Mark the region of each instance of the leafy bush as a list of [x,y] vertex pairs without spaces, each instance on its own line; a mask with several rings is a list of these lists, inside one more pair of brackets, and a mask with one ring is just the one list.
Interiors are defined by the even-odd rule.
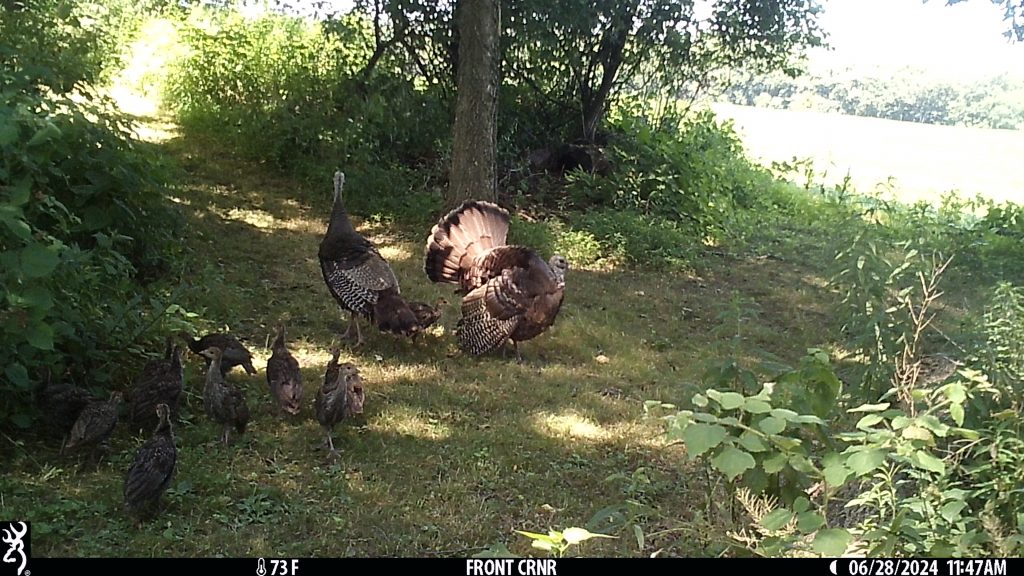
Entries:
[[[4,318],[0,332],[0,363],[5,367],[0,392],[0,420],[24,427],[31,424],[30,393],[33,381],[39,382],[45,369],[61,380],[66,372],[82,385],[108,388],[120,369],[132,369],[118,358],[142,353],[143,335],[160,320],[147,314],[153,305],[160,314],[174,310],[165,298],[146,294],[142,285],[168,273],[175,263],[174,239],[179,236],[182,219],[161,194],[166,174],[156,158],[132,139],[129,123],[86,84],[77,79],[74,92],[55,91],[49,87],[62,87],[75,70],[54,70],[46,67],[56,54],[31,50],[72,48],[71,54],[90,54],[91,45],[79,46],[74,34],[48,47],[27,42],[21,36],[5,37],[0,53],[19,55],[0,71],[0,263],[0,317]],[[52,13],[56,30],[67,30],[74,17]],[[21,35],[33,28],[17,28]]]

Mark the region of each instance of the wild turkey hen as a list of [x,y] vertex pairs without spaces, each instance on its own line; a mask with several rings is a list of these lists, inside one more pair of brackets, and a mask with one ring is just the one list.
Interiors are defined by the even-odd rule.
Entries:
[[340,352],[336,347],[332,352],[332,358],[325,371],[324,381],[315,398],[315,412],[317,420],[325,430],[331,457],[339,454],[334,446],[332,436],[334,426],[340,421],[362,413],[365,399],[363,384],[359,370],[353,363],[338,363]]
[[94,401],[85,406],[78,417],[69,435],[65,448],[69,450],[89,448],[94,449],[107,449],[106,443],[116,427],[118,420],[118,410],[123,398],[122,392],[116,391],[111,393],[109,400],[105,401]]
[[[258,374],[252,363],[252,354],[237,338],[230,334],[218,333],[208,334],[195,341],[186,331],[178,334],[187,344],[192,353],[199,355],[208,348],[215,347],[221,350],[223,354],[221,364],[222,375],[226,376],[228,372],[235,367],[241,365],[248,375]],[[210,361],[206,356],[206,366],[209,367]]]
[[457,293],[464,294],[456,333],[460,348],[472,354],[483,354],[511,339],[518,360],[522,360],[517,343],[535,338],[551,326],[559,313],[563,299],[568,262],[562,255],[553,255],[547,263],[532,249],[522,246],[511,246],[506,243],[510,220],[509,213],[494,203],[470,200],[445,215],[433,228],[427,241],[425,259],[425,271],[431,282],[458,284]]
[[154,513],[160,498],[169,485],[175,472],[176,460],[176,450],[169,408],[166,404],[158,404],[155,409],[157,424],[152,436],[138,449],[125,477],[123,489],[124,504],[129,514],[139,520],[145,519]]
[[242,390],[227,382],[221,368],[223,354],[222,350],[216,347],[211,347],[199,353],[210,361],[204,388],[204,409],[209,418],[222,425],[221,439],[226,446],[229,441],[231,427],[234,427],[238,434],[244,434],[250,417],[249,409],[245,395]]
[[331,294],[343,309],[348,310],[351,316],[350,323],[342,337],[350,339],[355,329],[357,344],[362,344],[363,340],[358,321],[359,316],[371,320],[380,330],[404,336],[412,336],[420,330],[416,317],[402,296],[398,280],[390,266],[371,242],[356,231],[351,223],[342,198],[345,176],[340,170],[334,174],[334,189],[333,206],[327,231],[319,246],[318,255],[324,280]]
[[272,346],[272,355],[267,362],[266,375],[271,394],[278,406],[286,412],[296,416],[300,411],[303,394],[303,382],[299,364],[287,348],[285,342],[285,327],[280,325],[278,334]]
[[184,383],[184,369],[181,359],[181,349],[175,345],[172,337],[167,337],[164,357],[148,361],[136,378],[128,399],[128,419],[136,429],[152,428],[157,422],[155,407],[161,403],[167,404],[171,412],[171,419],[179,419],[180,401]]

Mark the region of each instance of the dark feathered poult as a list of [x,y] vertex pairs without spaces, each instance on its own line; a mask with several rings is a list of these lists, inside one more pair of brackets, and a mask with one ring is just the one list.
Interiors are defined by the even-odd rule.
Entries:
[[169,408],[166,404],[158,404],[155,409],[157,424],[152,436],[138,449],[125,477],[123,489],[124,504],[129,514],[138,521],[148,518],[156,511],[161,497],[169,485],[175,473],[177,455]]
[[275,402],[281,409],[290,414],[296,415],[300,412],[303,395],[303,382],[299,364],[287,347],[285,341],[285,327],[280,325],[277,337],[272,346],[272,355],[267,362],[266,371],[267,380],[271,395]]
[[365,397],[361,376],[358,368],[352,363],[338,363],[340,352],[337,348],[332,353],[332,358],[325,371],[324,381],[315,398],[315,413],[318,421],[326,432],[326,441],[332,456],[337,455],[332,436],[334,426],[341,421],[363,412]]
[[94,401],[90,403],[82,410],[72,428],[65,446],[65,450],[95,449],[99,448],[106,449],[106,444],[117,425],[119,407],[123,399],[123,394],[119,391],[114,391],[108,401]]
[[203,396],[204,400],[204,409],[208,417],[222,426],[221,438],[224,444],[228,444],[232,427],[240,434],[244,434],[250,417],[249,407],[244,392],[239,388],[226,381],[221,368],[221,364],[223,353],[220,348],[212,347],[200,352],[200,354],[210,360],[206,378]]
[[135,380],[128,398],[127,418],[137,430],[152,429],[157,423],[156,406],[160,404],[168,404],[172,420],[177,420],[180,415],[180,401],[184,385],[184,368],[181,357],[181,349],[174,344],[173,338],[169,337],[166,342],[166,347],[163,357],[148,361]]
[[[233,335],[224,333],[210,333],[197,340],[192,338],[188,333],[181,332],[179,337],[183,338],[191,352],[198,355],[202,355],[202,351],[214,347],[222,350],[221,371],[225,377],[230,370],[237,366],[242,366],[248,375],[254,375],[258,373],[253,365],[251,352]],[[209,364],[208,356],[205,361],[208,368]]]

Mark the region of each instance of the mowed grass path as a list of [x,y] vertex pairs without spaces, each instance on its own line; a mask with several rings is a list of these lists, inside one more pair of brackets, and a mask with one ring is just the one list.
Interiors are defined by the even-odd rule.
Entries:
[[[360,365],[368,392],[364,416],[336,427],[335,442],[342,457],[330,462],[318,447],[325,438],[313,415],[312,400],[337,337],[348,319],[323,286],[316,255],[329,215],[333,166],[324,168],[324,184],[313,191],[193,140],[176,137],[162,145],[188,175],[173,194],[190,222],[184,242],[194,253],[184,307],[198,313],[206,329],[227,329],[243,338],[256,355],[256,377],[235,370],[228,378],[245,389],[254,415],[247,432],[226,447],[216,443],[220,430],[202,411],[203,370],[200,359],[187,355],[185,420],[177,427],[178,469],[161,516],[137,530],[121,509],[122,478],[142,437],[119,427],[112,441],[113,453],[95,468],[79,469],[77,458],[58,455],[58,446],[31,438],[18,446],[4,438],[4,475],[0,480],[0,517],[32,520],[34,556],[465,556],[502,541],[518,554],[541,554],[513,529],[541,531],[584,525],[599,509],[633,498],[660,511],[644,520],[646,533],[687,526],[709,503],[707,475],[688,461],[681,447],[665,445],[661,421],[644,415],[644,400],[686,403],[707,363],[733,351],[743,359],[763,350],[791,363],[824,337],[826,299],[817,275],[788,261],[708,253],[692,272],[570,270],[565,306],[553,330],[522,346],[524,364],[498,353],[474,359],[457,352],[452,333],[458,314],[452,287],[431,285],[422,270],[422,251],[428,229],[406,230],[357,213],[352,217],[391,262],[409,298],[431,302],[443,295],[452,302],[433,333],[413,344],[364,327],[368,342],[359,349],[344,348],[342,359]],[[274,414],[264,373],[275,324],[287,322],[290,347],[302,365],[307,394],[301,415],[291,419]],[[700,525],[646,539],[641,550],[631,530],[614,540],[588,541],[581,554],[628,556],[713,554]],[[607,478],[642,470],[650,482],[633,483]],[[349,188],[347,194],[387,194]]]

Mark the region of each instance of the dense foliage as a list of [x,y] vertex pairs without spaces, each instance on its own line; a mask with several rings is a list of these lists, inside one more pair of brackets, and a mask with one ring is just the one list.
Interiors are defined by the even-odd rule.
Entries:
[[[92,6],[40,1],[14,12],[4,11],[4,32],[0,37],[0,223],[0,317],[4,318],[0,339],[0,365],[4,366],[0,420],[23,427],[31,424],[31,390],[49,370],[54,380],[74,379],[83,386],[105,389],[114,379],[127,377],[132,368],[131,355],[141,355],[155,320],[150,311],[164,312],[169,302],[157,303],[145,286],[170,272],[174,265],[174,235],[179,234],[182,221],[161,194],[166,176],[157,157],[136,143],[127,120],[89,84],[103,72],[114,52],[107,39],[122,23],[109,12],[88,12]],[[87,14],[91,14],[93,27],[81,25]]]
[[723,93],[724,99],[736,104],[785,109],[831,112],[932,124],[1008,129],[1024,128],[1024,79],[1002,75],[961,85],[932,79],[919,71],[907,69],[891,77],[833,73],[828,76],[809,75],[792,78],[784,74],[744,75]]

